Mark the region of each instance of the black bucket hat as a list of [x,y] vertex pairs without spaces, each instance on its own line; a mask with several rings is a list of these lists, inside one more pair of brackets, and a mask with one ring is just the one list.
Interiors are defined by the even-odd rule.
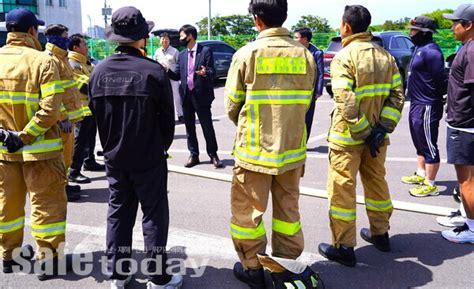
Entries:
[[120,8],[113,13],[111,21],[111,25],[106,28],[105,33],[107,39],[111,41],[122,43],[127,43],[134,42],[143,38],[147,38],[154,26],[154,22],[145,20],[140,11],[137,8],[130,6]]
[[410,20],[410,26],[407,28],[421,30],[419,31],[426,32],[437,33],[436,29],[438,28],[437,22],[432,18],[431,17],[423,16],[418,16],[414,19]]

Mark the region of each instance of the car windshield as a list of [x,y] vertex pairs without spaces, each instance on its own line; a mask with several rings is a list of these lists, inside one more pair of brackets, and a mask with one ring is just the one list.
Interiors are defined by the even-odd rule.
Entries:
[[342,45],[340,40],[335,40],[331,41],[328,47],[327,51],[332,51],[336,52],[341,50],[342,49]]

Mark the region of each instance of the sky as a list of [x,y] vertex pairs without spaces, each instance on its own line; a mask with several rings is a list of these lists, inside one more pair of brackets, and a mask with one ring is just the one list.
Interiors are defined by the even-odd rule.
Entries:
[[[301,16],[310,14],[319,16],[328,19],[331,27],[338,29],[345,5],[356,4],[363,5],[368,8],[372,15],[372,25],[381,24],[386,20],[396,20],[406,17],[413,18],[418,15],[440,9],[450,8],[454,9],[464,3],[469,3],[469,0],[397,0],[393,1],[371,0],[360,0],[356,1],[342,0],[288,0],[288,18],[284,26],[289,28],[298,22]],[[184,24],[194,24],[208,15],[209,0],[170,0],[166,1],[160,0],[133,0],[107,0],[107,5],[114,9],[132,5],[140,9],[145,18],[155,22],[155,28],[173,28],[178,29]],[[247,14],[249,0],[212,0],[212,17],[217,15],[224,16],[234,14]],[[101,15],[101,8],[105,6],[103,0],[82,0],[83,28],[85,32],[90,24],[104,26],[104,21]]]

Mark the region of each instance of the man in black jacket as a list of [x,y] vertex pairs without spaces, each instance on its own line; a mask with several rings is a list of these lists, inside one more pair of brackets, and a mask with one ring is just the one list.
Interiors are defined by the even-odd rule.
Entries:
[[213,56],[212,52],[208,47],[204,47],[196,42],[197,34],[196,28],[190,25],[184,25],[179,29],[180,37],[180,41],[186,48],[180,52],[177,65],[175,72],[170,69],[168,74],[172,80],[181,80],[180,90],[180,94],[183,105],[183,114],[186,128],[188,149],[190,153],[189,161],[184,166],[190,168],[200,163],[198,141],[196,135],[195,115],[197,114],[202,127],[207,146],[207,152],[213,165],[217,168],[222,168],[223,166],[217,155],[218,146],[212,121],[211,105],[214,98],[213,81],[215,73]]
[[92,111],[96,118],[100,139],[103,149],[110,194],[107,224],[107,246],[108,268],[112,281],[112,288],[123,288],[131,279],[130,262],[123,260],[131,258],[132,234],[139,202],[143,212],[142,224],[144,237],[146,257],[157,261],[148,263],[148,272],[156,272],[150,274],[150,280],[146,288],[179,288],[182,283],[182,275],[169,275],[166,266],[166,250],[169,222],[169,211],[167,193],[167,172],[166,153],[172,142],[174,134],[174,112],[172,91],[166,71],[160,64],[146,57],[145,49],[148,36],[154,24],[145,20],[139,10],[133,7],[123,7],[114,12],[111,25],[106,31],[107,39],[119,43],[116,53],[100,63],[92,73],[89,84],[89,93]]

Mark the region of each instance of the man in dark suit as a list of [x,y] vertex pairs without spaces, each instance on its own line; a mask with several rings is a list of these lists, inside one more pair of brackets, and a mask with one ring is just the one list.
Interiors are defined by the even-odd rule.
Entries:
[[206,148],[212,164],[217,168],[222,168],[223,166],[217,155],[218,148],[212,121],[211,104],[214,99],[213,80],[215,73],[213,55],[211,50],[207,47],[203,47],[196,42],[197,34],[196,28],[190,25],[184,25],[179,29],[180,37],[180,41],[186,48],[179,55],[176,71],[168,70],[169,77],[174,80],[181,80],[180,91],[181,100],[183,104],[183,114],[186,128],[188,149],[191,153],[185,167],[191,168],[200,163],[198,141],[196,136],[195,115],[197,115],[201,124],[207,147]]

